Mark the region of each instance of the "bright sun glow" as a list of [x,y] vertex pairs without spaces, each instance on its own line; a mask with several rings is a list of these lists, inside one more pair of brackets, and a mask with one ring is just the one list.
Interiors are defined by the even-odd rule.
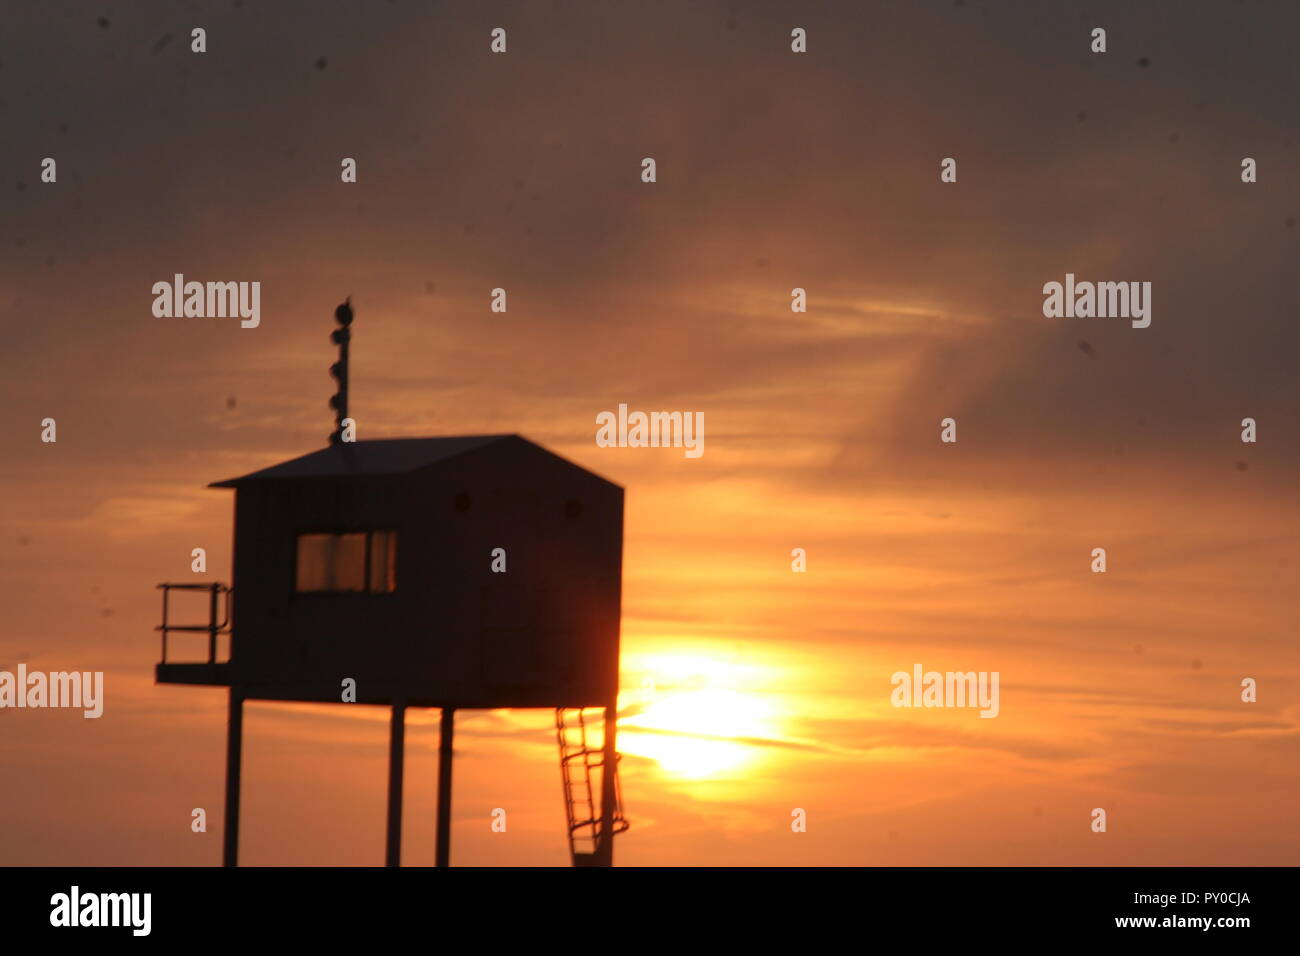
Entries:
[[643,661],[643,689],[630,695],[642,709],[620,723],[619,750],[652,759],[665,771],[685,779],[703,779],[728,774],[753,763],[762,755],[761,739],[774,737],[779,729],[775,709],[767,695],[744,688],[753,682],[754,670],[711,658],[683,655],[649,657]]

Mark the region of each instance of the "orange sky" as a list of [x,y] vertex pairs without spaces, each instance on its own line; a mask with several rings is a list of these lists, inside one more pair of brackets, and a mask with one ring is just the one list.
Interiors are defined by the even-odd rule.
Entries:
[[[211,577],[229,581],[231,494],[202,486],[319,448],[329,430],[332,308],[353,296],[352,407],[362,438],[518,432],[625,486],[623,793],[633,826],[616,851],[622,864],[1296,864],[1300,736],[1297,586],[1296,185],[1294,10],[1188,8],[1176,32],[1158,15],[1090,5],[1111,29],[1111,53],[1087,54],[1089,19],[1067,9],[969,4],[800,7],[810,54],[787,53],[792,14],[780,4],[666,4],[634,17],[615,4],[330,8],[317,17],[212,5],[206,57],[189,55],[163,5],[134,5],[103,30],[92,17],[17,11],[0,59],[11,138],[0,188],[0,381],[0,668],[105,670],[106,715],[0,709],[0,864],[213,864],[219,861],[226,697],[219,691],[153,685],[159,581],[188,579],[191,548],[207,547]],[[380,864],[383,854],[387,714],[379,709],[252,704],[247,715],[241,864]],[[459,715],[453,863],[564,864],[563,803],[549,712]],[[1042,317],[1042,285],[1065,275],[1154,282],[1153,324]],[[262,324],[152,317],[150,286],[172,276],[262,282]],[[1001,713],[891,708],[889,676],[912,667],[1001,673]],[[595,447],[595,414],[618,406],[705,412],[706,452]],[[437,719],[411,713],[404,863],[432,864]],[[487,33],[508,26],[512,52],[492,60]],[[339,157],[358,157],[359,183],[338,183]],[[59,184],[39,184],[39,159],[59,158]],[[958,157],[959,182],[939,184],[938,159]],[[1260,183],[1239,183],[1244,155],[1260,160]],[[1260,422],[1259,444],[1238,441],[1243,416]],[[943,417],[959,420],[957,445],[937,441]],[[509,289],[508,314],[487,311],[495,286]],[[1108,573],[1089,573],[1091,548],[1108,548]],[[659,183],[639,183],[639,161],[658,159]],[[209,810],[209,833],[190,833],[191,808]],[[792,287],[808,289],[809,313],[790,313]],[[58,444],[38,441],[43,417],[58,419]],[[1239,701],[1244,676],[1259,680],[1259,703]],[[1106,835],[1088,831],[1096,806],[1111,816]],[[808,550],[808,573],[790,572],[793,547]],[[790,832],[794,807],[808,811],[808,833]],[[508,811],[506,834],[489,829],[495,807]]]

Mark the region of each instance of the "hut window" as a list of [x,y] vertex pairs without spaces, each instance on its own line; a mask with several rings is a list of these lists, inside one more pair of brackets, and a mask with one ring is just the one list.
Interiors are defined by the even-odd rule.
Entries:
[[395,567],[396,533],[391,531],[377,531],[369,533],[369,557],[367,575],[370,592],[385,593],[395,591]]
[[396,534],[393,530],[349,533],[316,533],[299,535],[297,541],[296,592],[328,592],[387,593],[395,590],[395,566]]

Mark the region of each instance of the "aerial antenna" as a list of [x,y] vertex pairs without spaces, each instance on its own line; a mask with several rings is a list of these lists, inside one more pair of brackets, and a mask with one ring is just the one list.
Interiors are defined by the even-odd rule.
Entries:
[[339,360],[330,366],[330,373],[338,382],[337,392],[329,399],[329,404],[335,411],[336,428],[329,436],[330,445],[334,445],[342,443],[343,423],[348,417],[348,364],[350,333],[349,328],[354,316],[349,297],[335,310],[335,320],[341,326],[331,333],[331,341],[339,346]]

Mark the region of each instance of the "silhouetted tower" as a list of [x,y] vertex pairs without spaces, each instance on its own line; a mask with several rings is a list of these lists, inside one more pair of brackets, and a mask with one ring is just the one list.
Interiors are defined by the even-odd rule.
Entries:
[[[163,584],[162,660],[156,667],[157,682],[230,687],[224,864],[237,863],[243,704],[247,700],[338,702],[345,701],[391,707],[387,864],[397,866],[400,858],[405,712],[409,706],[441,710],[437,863],[449,864],[453,725],[456,709],[554,707],[571,855],[575,865],[613,865],[613,835],[627,828],[619,806],[615,734],[619,665],[623,489],[517,435],[346,441],[345,434],[351,307],[346,302],[335,311],[340,359],[330,368],[340,387],[331,401],[337,423],[327,448],[210,486],[235,489],[233,584]],[[179,626],[169,623],[169,596],[176,590],[206,593],[208,625]],[[207,660],[191,663],[167,659],[170,632],[206,632]],[[590,738],[587,708],[604,708],[599,743]],[[228,654],[221,660],[218,637],[229,634]]]

